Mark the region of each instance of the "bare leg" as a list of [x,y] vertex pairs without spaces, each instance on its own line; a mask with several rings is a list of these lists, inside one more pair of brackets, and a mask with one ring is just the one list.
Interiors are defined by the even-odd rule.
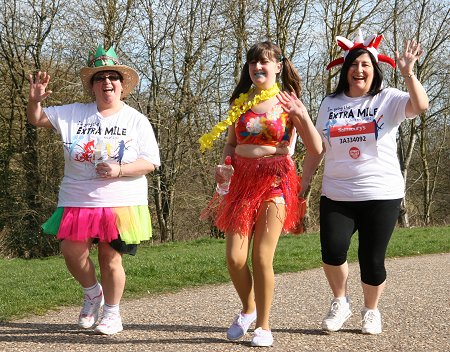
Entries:
[[242,312],[246,314],[252,313],[255,309],[255,305],[253,289],[253,280],[247,262],[250,238],[246,236],[242,236],[235,234],[226,235],[226,252],[227,266],[231,279],[241,301],[243,307]]
[[95,273],[95,268],[93,263],[89,257],[89,251],[91,246],[91,242],[81,242],[77,241],[63,240],[61,243],[61,250],[65,260],[68,270],[84,289],[95,285],[97,281]]
[[348,265],[346,261],[343,265],[337,266],[330,265],[323,263],[323,268],[327,279],[334,296],[335,297],[345,297],[347,294]]
[[274,292],[274,281],[273,260],[279,237],[281,233],[285,215],[285,209],[284,205],[271,202],[265,202],[262,206],[259,212],[254,234],[253,253],[252,252],[255,297],[257,312],[256,328],[260,327],[265,330],[270,330],[269,323],[269,318]]
[[377,309],[378,303],[381,296],[384,290],[386,283],[386,281],[381,284],[377,286],[367,285],[369,284],[362,283],[363,292],[364,296],[364,304],[366,308],[371,309]]
[[122,255],[111,247],[108,243],[100,242],[98,247],[99,251],[98,256],[100,268],[102,286],[106,304],[111,305],[119,304],[125,287],[125,272],[122,265]]

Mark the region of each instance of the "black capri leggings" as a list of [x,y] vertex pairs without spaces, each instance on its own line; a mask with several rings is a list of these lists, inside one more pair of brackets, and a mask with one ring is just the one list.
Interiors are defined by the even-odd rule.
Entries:
[[329,265],[338,266],[345,263],[352,235],[357,231],[359,240],[358,255],[362,282],[369,285],[378,286],[386,280],[385,257],[387,247],[398,218],[400,210],[401,199],[358,201],[334,201],[322,195],[320,201],[320,237],[323,262]]

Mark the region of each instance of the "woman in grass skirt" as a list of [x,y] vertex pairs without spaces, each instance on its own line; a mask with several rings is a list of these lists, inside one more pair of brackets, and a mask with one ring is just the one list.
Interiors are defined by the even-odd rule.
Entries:
[[[214,127],[212,131],[200,138],[201,150],[211,147],[213,140],[228,127],[228,134],[222,158],[231,157],[233,169],[229,191],[224,197],[216,193],[201,217],[210,219],[226,236],[226,254],[228,270],[232,281],[242,303],[242,309],[226,333],[229,340],[236,340],[244,336],[251,324],[256,320],[255,328],[251,342],[252,346],[270,346],[274,342],[269,323],[269,317],[274,289],[273,259],[280,234],[284,232],[301,232],[301,223],[304,212],[304,200],[299,198],[301,183],[290,155],[298,132],[310,153],[321,154],[322,143],[305,107],[299,99],[301,91],[299,75],[288,58],[284,58],[279,47],[270,42],[261,42],[251,47],[247,54],[247,60],[241,72],[240,80],[230,99],[231,108],[226,119]],[[220,165],[216,170],[216,180],[219,184],[227,180],[228,175]],[[252,273],[247,262],[252,239]],[[276,81],[280,77],[284,91],[281,91]]]

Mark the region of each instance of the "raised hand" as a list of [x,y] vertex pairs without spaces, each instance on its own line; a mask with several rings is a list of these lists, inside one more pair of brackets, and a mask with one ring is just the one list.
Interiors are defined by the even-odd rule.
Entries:
[[289,93],[282,91],[276,95],[281,104],[283,109],[288,113],[290,119],[295,120],[300,120],[310,119],[308,112],[306,108],[299,98],[296,96],[294,92]]
[[398,51],[395,52],[396,62],[397,60],[397,65],[400,71],[403,76],[407,76],[413,73],[414,64],[420,57],[424,52],[419,43],[418,43],[413,40],[411,41],[406,39],[404,53],[400,55]]
[[277,97],[281,103],[283,108],[288,114],[289,119],[292,121],[295,127],[308,151],[316,155],[320,155],[323,151],[321,138],[313,123],[305,106],[294,92],[289,93],[285,92],[280,92]]
[[47,98],[52,92],[51,90],[46,91],[48,84],[50,80],[50,75],[46,74],[48,73],[39,71],[34,78],[32,73],[29,76],[30,87],[29,98],[30,101],[37,103],[41,102]]

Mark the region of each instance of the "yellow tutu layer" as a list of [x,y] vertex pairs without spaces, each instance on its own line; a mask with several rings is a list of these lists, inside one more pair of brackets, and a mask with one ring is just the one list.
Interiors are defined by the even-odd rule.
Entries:
[[112,210],[116,215],[116,225],[119,231],[121,240],[129,244],[138,244],[142,241],[149,240],[152,236],[151,218],[148,206],[141,205],[143,206],[122,207],[112,208]]

